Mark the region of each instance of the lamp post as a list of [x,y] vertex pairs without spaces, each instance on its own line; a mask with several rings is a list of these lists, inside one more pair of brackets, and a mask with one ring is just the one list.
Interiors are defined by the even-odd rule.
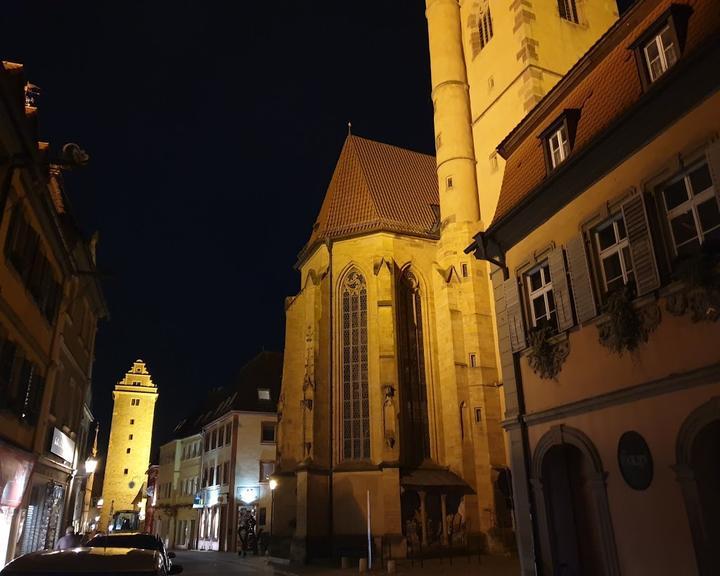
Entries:
[[269,485],[271,492],[270,529],[270,546],[271,548],[273,543],[274,507],[274,492],[277,487],[278,483],[274,478],[270,478]]
[[88,516],[89,512],[95,473],[97,469],[98,462],[97,457],[97,443],[98,439],[99,423],[96,423],[94,442],[91,455],[85,462],[85,471],[87,476],[84,499],[81,526],[81,528],[84,532],[88,523]]

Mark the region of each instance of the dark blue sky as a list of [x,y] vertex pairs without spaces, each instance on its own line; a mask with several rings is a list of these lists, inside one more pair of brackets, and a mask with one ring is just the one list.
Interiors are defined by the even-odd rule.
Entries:
[[137,356],[145,359],[160,390],[154,444],[165,441],[176,421],[190,411],[205,390],[227,383],[242,364],[263,348],[282,350],[284,337],[284,298],[296,292],[300,281],[292,265],[308,236],[351,119],[356,134],[431,153],[433,137],[424,3],[417,0],[365,2],[341,0],[235,2],[168,0],[114,2],[38,0],[4,0],[0,58],[25,63],[28,78],[43,89],[39,105],[42,137],[57,145],[70,141],[78,142],[92,155],[89,167],[66,178],[74,209],[87,234],[100,230],[98,260],[112,317],[99,327],[94,374],[94,410],[105,436],[109,427],[112,388]]

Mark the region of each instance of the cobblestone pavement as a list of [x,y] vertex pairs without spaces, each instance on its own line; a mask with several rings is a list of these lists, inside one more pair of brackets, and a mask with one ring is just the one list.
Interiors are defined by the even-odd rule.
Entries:
[[[350,576],[358,573],[357,563],[353,568],[341,569],[326,565],[293,566],[270,562],[268,558],[250,556],[242,558],[235,554],[216,552],[192,551],[176,551],[177,557],[174,562],[182,565],[184,569],[183,574],[189,576],[219,576],[236,574],[262,576]],[[436,576],[447,575],[458,576],[465,575],[490,576],[518,576],[520,572],[518,559],[495,556],[482,556],[479,561],[476,555],[469,562],[467,558],[454,558],[452,566],[446,558],[442,562],[438,559],[426,560],[422,567],[416,562],[414,566],[408,561],[398,561],[396,573],[401,576]],[[375,566],[370,574],[386,574],[385,569]]]

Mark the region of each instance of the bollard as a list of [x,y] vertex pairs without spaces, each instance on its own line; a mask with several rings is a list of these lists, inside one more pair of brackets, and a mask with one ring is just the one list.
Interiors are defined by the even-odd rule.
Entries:
[[350,568],[350,558],[342,555],[341,560],[341,567],[342,569],[346,569]]
[[361,558],[359,561],[359,573],[366,573],[367,571],[368,566],[368,562],[367,558]]
[[391,559],[387,561],[387,573],[390,574],[395,574],[396,572],[396,561]]

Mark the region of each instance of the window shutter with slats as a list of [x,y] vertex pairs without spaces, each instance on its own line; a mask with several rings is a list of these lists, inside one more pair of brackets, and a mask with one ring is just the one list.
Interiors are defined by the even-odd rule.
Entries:
[[582,323],[596,316],[597,310],[592,287],[592,283],[587,256],[585,249],[584,239],[582,235],[578,235],[567,242],[565,248],[567,256],[569,273],[571,282],[572,290],[578,322]]
[[559,331],[565,331],[574,325],[571,299],[566,270],[563,251],[562,248],[556,248],[549,253],[548,260],[555,304],[558,326]]
[[660,287],[660,280],[647,218],[644,200],[641,194],[633,196],[623,203],[622,208],[633,265],[633,270],[637,288],[637,296],[642,296]]
[[709,145],[706,151],[706,156],[710,173],[712,178],[714,188],[716,197],[720,203],[720,138]]
[[517,279],[513,276],[505,281],[503,285],[505,300],[507,319],[510,337],[512,351],[516,352],[526,348],[526,341],[522,313],[522,308],[520,300]]

